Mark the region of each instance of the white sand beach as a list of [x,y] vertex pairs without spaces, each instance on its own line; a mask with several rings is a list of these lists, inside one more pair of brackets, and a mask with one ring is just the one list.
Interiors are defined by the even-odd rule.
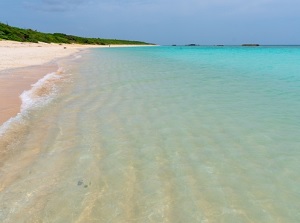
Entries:
[[[48,73],[57,71],[58,67],[53,64],[52,65],[43,65],[50,62],[65,57],[69,56],[84,49],[96,47],[109,47],[107,46],[84,45],[74,44],[59,44],[37,43],[27,43],[2,40],[0,43],[0,98],[0,125],[6,121],[11,117],[15,116],[20,111],[21,101],[19,97],[23,91],[30,89],[32,84],[33,84]],[[31,66],[42,65],[36,68]]]
[[[35,43],[21,42],[1,40],[0,43],[0,71],[13,68],[16,68],[43,64],[59,58],[66,57],[77,52],[84,49],[91,48],[96,48],[119,47],[129,47],[142,46],[140,45],[91,45],[69,44],[57,44],[53,43],[49,44],[40,42],[41,43]],[[144,45],[147,46],[154,46],[152,45]]]
[[83,49],[95,47],[101,47],[99,46],[89,45],[67,44],[30,43],[17,42],[13,41],[0,41],[0,71],[7,69],[23,67],[28,66],[38,65],[60,58],[68,56],[79,51]]

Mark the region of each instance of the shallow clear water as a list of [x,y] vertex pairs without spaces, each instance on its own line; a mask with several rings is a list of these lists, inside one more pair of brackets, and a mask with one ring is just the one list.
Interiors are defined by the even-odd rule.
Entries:
[[24,101],[23,112],[2,129],[0,144],[5,151],[5,158],[0,167],[0,218],[2,222],[195,222],[300,222],[300,216],[300,62],[300,47],[140,47],[136,48],[121,48],[95,49],[83,54],[81,58],[60,65],[66,71],[48,76],[35,91],[22,95],[27,99],[38,92],[38,97],[32,102]]

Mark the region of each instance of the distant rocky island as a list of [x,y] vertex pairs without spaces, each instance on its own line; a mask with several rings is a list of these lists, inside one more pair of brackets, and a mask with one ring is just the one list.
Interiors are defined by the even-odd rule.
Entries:
[[258,44],[242,44],[242,46],[261,46]]
[[[242,44],[239,46],[249,47],[255,47],[260,46],[260,44],[246,43],[247,44]],[[199,44],[194,44],[178,45],[174,44],[170,46],[187,46],[191,47],[198,46],[202,46]],[[216,45],[201,45],[204,46],[214,46],[218,47],[231,46],[237,46],[239,45],[230,45],[218,44]]]
[[185,46],[199,46],[201,45],[195,44],[188,44]]

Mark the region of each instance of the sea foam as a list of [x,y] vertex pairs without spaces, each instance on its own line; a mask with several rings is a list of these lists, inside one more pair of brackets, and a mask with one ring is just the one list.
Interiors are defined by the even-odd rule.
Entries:
[[57,89],[56,83],[62,78],[63,71],[64,70],[60,69],[56,72],[50,73],[45,76],[34,84],[33,84],[31,89],[23,92],[20,96],[20,97],[22,101],[21,109],[21,113],[33,108],[40,107],[45,105],[52,101],[58,90]]
[[55,72],[49,73],[35,83],[31,85],[31,89],[24,91],[20,96],[22,102],[21,105],[20,112],[16,116],[11,118],[0,126],[0,136],[3,136],[6,131],[19,123],[23,123],[25,119],[31,111],[35,110],[48,104],[53,100],[58,93],[58,89],[57,84],[63,80],[66,74],[64,68],[60,68]]

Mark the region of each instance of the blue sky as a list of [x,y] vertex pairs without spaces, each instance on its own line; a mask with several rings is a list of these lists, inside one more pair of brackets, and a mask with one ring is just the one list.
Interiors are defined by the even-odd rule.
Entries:
[[0,0],[0,21],[10,25],[33,29],[44,32],[60,32],[89,37],[95,37],[140,40],[160,44],[186,44],[190,43],[205,44],[236,44],[249,43],[272,44],[300,44],[300,0],[175,0]]

